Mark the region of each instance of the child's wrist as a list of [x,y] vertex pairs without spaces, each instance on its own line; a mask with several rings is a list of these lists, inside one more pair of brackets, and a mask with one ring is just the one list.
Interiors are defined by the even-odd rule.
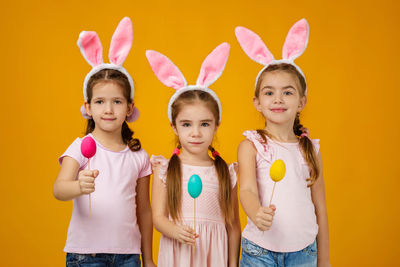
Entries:
[[153,260],[154,259],[150,258],[145,259],[147,258],[143,259],[143,262],[144,266],[154,264]]

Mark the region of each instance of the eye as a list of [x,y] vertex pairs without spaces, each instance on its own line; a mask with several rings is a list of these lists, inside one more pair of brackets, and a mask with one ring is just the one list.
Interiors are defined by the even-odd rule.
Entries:
[[188,122],[184,123],[181,125],[184,127],[190,127],[190,123],[186,123]]
[[284,91],[284,95],[293,95],[293,92],[291,91]]
[[117,104],[122,104],[122,101],[120,100],[114,100],[114,103]]
[[93,103],[98,104],[102,104],[105,102],[102,100],[97,100]]
[[266,91],[265,94],[266,95],[270,96],[274,94],[273,93],[272,91]]
[[200,125],[203,127],[207,127],[211,125],[207,122],[204,122]]

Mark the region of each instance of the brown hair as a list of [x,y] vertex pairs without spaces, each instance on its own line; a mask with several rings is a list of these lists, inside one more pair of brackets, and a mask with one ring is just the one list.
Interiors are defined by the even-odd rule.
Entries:
[[[168,198],[168,208],[171,218],[175,221],[180,220],[182,195],[182,182],[181,161],[177,154],[173,154],[169,161],[167,172],[167,178],[166,182]],[[219,186],[219,204],[226,223],[231,225],[233,216],[233,204],[232,189],[229,170],[227,165],[223,158],[216,154],[214,161],[214,165],[218,174]],[[213,114],[217,125],[219,124],[219,110],[218,105],[214,98],[209,93],[199,90],[191,90],[183,93],[175,100],[171,107],[171,112],[172,124],[176,127],[176,118],[183,106],[200,102],[206,105],[207,107]],[[209,149],[212,153],[215,151],[213,147],[209,145]],[[178,144],[178,148],[180,149],[182,145]]]
[[[130,99],[131,87],[128,78],[124,74],[119,71],[111,69],[104,69],[92,75],[87,84],[87,102],[90,103],[92,98],[93,92],[93,87],[97,84],[101,82],[114,82],[123,88],[123,94],[129,104],[133,101]],[[137,151],[141,149],[141,144],[138,138],[133,138],[134,132],[131,130],[126,121],[124,121],[122,126],[121,133],[123,142],[129,146],[130,150]],[[93,119],[88,119],[85,135],[91,133],[95,128],[95,123]]]
[[[317,159],[313,144],[311,140],[306,136],[300,136],[303,132],[303,126],[300,122],[300,113],[297,113],[294,123],[293,128],[294,134],[300,138],[299,143],[301,150],[306,162],[309,167],[310,171],[310,177],[306,180],[310,183],[308,185],[309,187],[313,185],[318,177],[320,171],[317,163]],[[255,97],[259,98],[260,89],[263,78],[263,74],[268,72],[277,71],[283,71],[293,75],[295,77],[297,77],[300,88],[300,93],[299,91],[301,97],[305,96],[306,88],[306,83],[305,79],[293,65],[285,63],[276,64],[270,65],[266,68],[260,76],[258,81],[256,85]],[[265,130],[260,129],[256,131],[262,138],[265,143],[267,142],[266,136],[271,137],[269,133]]]

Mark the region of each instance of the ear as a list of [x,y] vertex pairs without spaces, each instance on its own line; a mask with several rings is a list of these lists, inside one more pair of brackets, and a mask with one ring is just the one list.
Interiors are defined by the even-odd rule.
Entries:
[[214,136],[216,134],[219,128],[220,124],[219,124],[217,125],[216,126],[214,132]]
[[300,112],[304,109],[307,102],[307,98],[306,96],[302,96],[300,99],[299,104],[297,110],[299,112]]
[[253,104],[258,112],[261,112],[261,107],[260,102],[258,98],[254,96],[253,99]]
[[253,60],[263,65],[268,65],[274,58],[271,52],[270,52],[265,44],[257,34],[246,28],[242,27],[236,27],[235,32],[237,39],[245,53]]
[[170,123],[171,127],[173,130],[176,136],[178,136],[178,132],[176,126],[171,123],[171,125]]
[[84,107],[86,111],[87,115],[92,116],[92,114],[90,110],[90,104],[89,103],[85,101],[84,103]]
[[308,43],[309,33],[309,26],[306,20],[302,19],[294,24],[290,30],[286,38],[285,43],[283,47],[282,55],[283,59],[288,59],[293,61],[303,53],[306,48]]
[[134,104],[133,102],[131,103],[126,104],[128,105],[127,115],[126,116],[128,117],[132,115],[134,108]]
[[102,48],[102,46],[99,38],[96,32],[90,31],[82,31],[79,36],[77,44],[79,47],[82,54],[87,62],[93,67],[94,67],[103,63]]
[[132,45],[133,37],[132,22],[128,17],[124,17],[120,22],[115,31],[112,37],[111,42],[109,53],[109,59],[113,64],[121,66],[125,60],[128,55]]
[[177,90],[187,85],[186,81],[180,70],[176,67],[172,61],[162,54],[158,52],[150,50],[146,50],[146,56],[148,60],[153,71],[158,79],[165,85],[169,87],[173,88]]
[[206,58],[203,62],[201,67],[199,76],[197,80],[196,85],[202,86],[207,88],[218,79],[221,75],[224,69],[229,55],[230,45],[227,43],[222,43],[213,50]]

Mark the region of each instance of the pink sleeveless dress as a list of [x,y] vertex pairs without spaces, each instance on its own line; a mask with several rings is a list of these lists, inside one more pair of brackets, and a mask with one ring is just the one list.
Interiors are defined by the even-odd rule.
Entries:
[[[203,187],[202,192],[196,200],[196,233],[200,235],[196,240],[195,250],[191,245],[183,244],[175,240],[162,235],[160,240],[158,262],[158,267],[202,267],[211,266],[220,267],[227,266],[228,260],[228,239],[223,216],[221,212],[218,198],[219,196],[219,185],[217,173],[214,166],[194,166],[182,164],[182,224],[194,228],[194,201],[189,194],[187,188],[189,178],[194,174],[201,176]],[[161,156],[152,156],[150,160],[153,165],[160,164],[159,177],[166,185],[166,175],[168,164],[168,160]],[[236,186],[236,174],[234,168],[234,163],[229,166],[232,187]]]

